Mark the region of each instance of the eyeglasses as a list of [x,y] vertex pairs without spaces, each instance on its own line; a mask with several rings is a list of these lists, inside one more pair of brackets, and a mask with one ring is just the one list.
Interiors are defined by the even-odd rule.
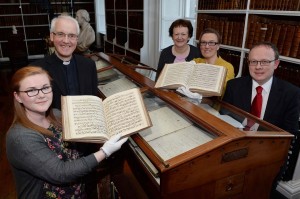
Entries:
[[200,46],[207,46],[205,45],[214,46],[220,43],[216,42],[200,42]]
[[273,60],[264,60],[260,61],[254,60],[248,60],[248,64],[252,66],[257,66],[259,62],[261,66],[266,66],[270,65],[271,62],[276,61],[276,59]]
[[44,87],[40,89],[33,89],[25,91],[17,91],[20,92],[25,92],[29,97],[33,97],[39,94],[39,90],[40,91],[44,94],[48,94],[48,93],[52,92],[52,88],[51,86],[47,86],[45,87]]
[[76,40],[78,37],[78,35],[74,34],[66,34],[62,32],[56,32],[58,33],[52,32],[52,33],[60,39],[64,39],[67,35],[68,39],[72,40]]

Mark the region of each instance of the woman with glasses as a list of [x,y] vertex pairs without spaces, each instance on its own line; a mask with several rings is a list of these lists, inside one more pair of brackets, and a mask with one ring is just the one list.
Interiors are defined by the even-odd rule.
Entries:
[[162,50],[161,54],[160,55],[159,61],[157,69],[156,80],[157,80],[165,64],[167,64],[179,62],[184,62],[193,60],[195,58],[200,57],[200,52],[198,48],[194,46],[188,44],[188,43],[190,39],[193,35],[193,27],[190,21],[188,20],[183,19],[179,19],[175,21],[174,21],[169,28],[169,35],[172,39],[174,44]]
[[[199,39],[199,44],[202,57],[203,58],[197,58],[193,60],[197,63],[204,63],[222,66],[228,69],[227,70],[226,82],[231,79],[235,78],[234,72],[234,68],[231,63],[228,62],[221,57],[218,53],[218,51],[220,47],[221,37],[219,33],[219,32],[214,29],[210,28],[207,28],[201,32]],[[225,86],[226,88],[226,83]]]
[[82,181],[84,176],[91,172],[104,159],[116,151],[120,149],[121,145],[127,140],[126,138],[119,140],[121,137],[114,137],[109,140],[96,152],[84,157],[77,151],[75,143],[70,143],[62,141],[62,127],[58,110],[53,110],[49,108],[52,102],[53,95],[50,77],[46,71],[39,67],[28,66],[20,69],[13,75],[12,81],[14,112],[14,118],[11,126],[7,133],[6,140],[6,153],[14,175],[18,197],[19,199],[26,198],[35,199],[46,198],[88,198],[85,189],[85,185]]

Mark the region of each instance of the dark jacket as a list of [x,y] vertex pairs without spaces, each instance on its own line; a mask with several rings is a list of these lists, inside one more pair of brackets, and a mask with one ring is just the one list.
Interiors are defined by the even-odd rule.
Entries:
[[[263,120],[264,120],[289,132],[296,135],[299,129],[300,95],[300,89],[297,87],[285,81],[279,79],[273,76],[273,80],[267,104]],[[227,86],[223,100],[237,107],[250,113],[251,107],[252,82],[252,78],[250,76],[233,79],[227,82]]]
[[[53,98],[52,107],[54,108],[61,109],[61,95],[67,95],[67,87],[65,79],[66,79],[63,69],[62,61],[53,53],[53,54],[35,62],[30,65],[40,66],[47,70],[50,74],[53,79]],[[94,61],[83,56],[74,54],[73,56],[75,60],[77,71],[77,76],[79,88],[79,92],[78,95],[93,95],[97,96],[98,92],[97,83],[97,75],[96,66]]]

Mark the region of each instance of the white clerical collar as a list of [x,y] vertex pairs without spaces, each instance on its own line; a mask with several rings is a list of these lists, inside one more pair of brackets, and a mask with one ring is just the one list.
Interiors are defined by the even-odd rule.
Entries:
[[70,60],[68,61],[63,61],[63,65],[69,65],[70,64]]

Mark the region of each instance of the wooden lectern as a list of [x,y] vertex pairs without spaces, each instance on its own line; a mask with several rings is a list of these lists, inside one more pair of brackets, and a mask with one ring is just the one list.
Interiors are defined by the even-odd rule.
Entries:
[[[110,94],[106,91],[124,88],[134,87],[140,87],[143,94],[145,103],[153,124],[151,128],[138,133],[132,136],[122,150],[112,158],[111,173],[110,177],[119,195],[123,199],[129,198],[178,199],[186,198],[193,199],[231,198],[250,199],[257,198],[268,199],[273,181],[286,159],[292,135],[239,109],[214,98],[203,99],[201,103],[197,103],[171,90],[155,89],[153,81],[137,72],[132,65],[122,63],[118,57],[101,53],[99,57],[110,63],[109,70],[114,70],[120,75],[98,85],[103,98]],[[255,121],[256,127],[249,132],[242,128],[247,118]],[[118,85],[116,81],[124,82]]]

